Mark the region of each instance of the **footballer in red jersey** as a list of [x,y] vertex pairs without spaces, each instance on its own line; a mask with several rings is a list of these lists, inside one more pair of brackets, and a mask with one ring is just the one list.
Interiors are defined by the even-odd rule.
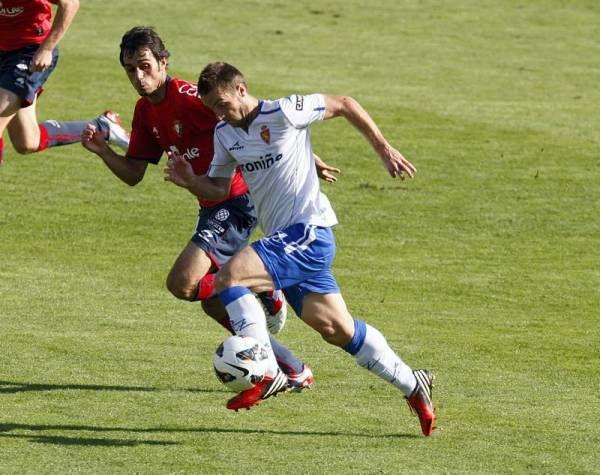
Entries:
[[[213,112],[198,99],[196,85],[183,80],[167,76],[165,83],[165,98],[154,104],[149,98],[144,96],[139,99],[135,108],[130,141],[127,153],[128,157],[157,164],[165,151],[175,153],[184,157],[190,162],[195,174],[200,175],[206,174],[213,155],[213,133],[217,120]],[[246,185],[238,170],[235,176],[227,199],[233,199],[248,192]],[[216,206],[216,202],[199,200],[201,206],[206,207]]]
[[[151,27],[135,27],[124,35],[121,42],[120,61],[133,87],[141,97],[135,107],[129,146],[123,156],[107,145],[95,124],[88,125],[81,138],[83,146],[100,157],[111,172],[124,182],[133,186],[143,180],[149,163],[157,164],[164,154],[183,157],[189,161],[196,175],[206,174],[213,156],[213,134],[217,119],[213,112],[205,106],[197,96],[196,85],[170,76],[167,72],[169,53],[158,34]],[[200,201],[200,209],[195,232],[175,261],[167,277],[167,288],[177,298],[190,301],[200,301],[205,312],[231,332],[229,318],[223,306],[214,295],[214,272],[236,252],[246,244],[257,223],[254,207],[240,173],[236,173],[228,194],[222,201]],[[288,383],[292,389],[301,389],[312,384],[312,372],[286,348],[272,338],[271,343],[279,364],[288,377]],[[284,324],[287,306],[281,292],[258,295],[267,315],[271,332],[276,333]],[[321,176],[329,174],[329,182],[336,178],[329,172],[336,170],[321,163]]]
[[[0,164],[3,157],[3,133],[6,129],[16,152],[24,154],[40,151],[50,147],[78,142],[81,134],[89,120],[70,122],[51,120],[38,124],[36,110],[36,100],[44,84],[57,64],[59,54],[57,46],[69,28],[79,8],[79,0],[0,0]],[[116,145],[123,146],[116,136],[109,137],[109,119],[103,114],[94,120],[101,131]],[[53,21],[51,3],[56,5],[56,14]],[[119,131],[116,123],[114,130]]]

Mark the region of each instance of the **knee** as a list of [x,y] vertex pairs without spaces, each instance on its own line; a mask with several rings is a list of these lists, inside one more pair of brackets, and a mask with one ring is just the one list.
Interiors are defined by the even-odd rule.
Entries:
[[37,152],[38,150],[38,145],[34,145],[33,143],[25,142],[12,142],[13,147],[14,149],[18,154],[25,155]]
[[330,344],[335,346],[342,347],[346,346],[351,340],[353,335],[347,331],[345,327],[336,323],[338,322],[328,322],[316,329],[320,334],[323,340]]
[[234,284],[231,273],[228,272],[226,268],[222,268],[215,274],[215,289],[217,293],[221,292],[226,289],[232,287]]
[[169,274],[166,281],[166,286],[169,292],[175,297],[182,300],[191,301],[195,301],[197,296],[197,286],[198,282],[194,283],[180,276]]

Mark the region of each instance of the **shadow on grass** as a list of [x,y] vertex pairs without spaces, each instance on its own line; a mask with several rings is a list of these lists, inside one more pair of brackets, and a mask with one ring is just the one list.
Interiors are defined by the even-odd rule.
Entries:
[[[201,434],[208,433],[212,434],[219,433],[263,435],[289,435],[296,436],[325,437],[338,436],[368,438],[422,438],[418,435],[402,433],[377,434],[365,432],[325,431],[276,430],[208,427],[191,427],[187,428],[171,427],[142,428],[112,427],[104,427],[81,425],[44,425],[9,423],[0,423],[0,437],[32,438],[28,435],[16,434],[7,434],[13,431],[30,431],[34,432],[51,431],[74,431],[97,432],[121,432],[137,434],[162,433],[169,434]],[[45,443],[62,443],[55,440],[63,439],[75,441],[82,440],[81,445],[94,445],[93,443],[84,441],[111,441],[113,439],[76,438],[33,436],[39,439],[43,438]],[[142,441],[131,441],[125,440],[122,445],[128,445],[129,442],[136,443],[163,444],[176,444],[172,442]],[[104,445],[99,442],[96,445]]]
[[135,392],[147,392],[167,390],[186,391],[191,392],[202,393],[225,392],[225,390],[214,390],[195,388],[160,388],[140,386],[97,385],[91,384],[87,385],[79,384],[53,384],[31,383],[26,383],[6,381],[0,381],[0,394],[11,394],[23,392],[53,391],[68,390],[95,391],[112,391]]
[[123,439],[101,438],[68,437],[62,436],[31,435],[19,434],[6,434],[0,433],[0,438],[25,439],[34,443],[59,445],[70,446],[88,446],[111,447],[133,447],[141,445],[157,445],[161,446],[174,445],[179,445],[179,442],[166,441],[146,440]]

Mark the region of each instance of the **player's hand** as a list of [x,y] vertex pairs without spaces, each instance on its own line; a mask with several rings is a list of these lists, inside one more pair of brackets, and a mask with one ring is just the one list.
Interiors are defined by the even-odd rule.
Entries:
[[42,71],[48,68],[52,63],[52,50],[48,50],[40,47],[36,52],[33,57],[29,67],[31,71]]
[[385,149],[381,157],[384,164],[389,174],[393,177],[399,177],[403,180],[408,176],[409,178],[413,178],[416,172],[416,168],[396,149],[388,145]]
[[340,169],[333,167],[328,165],[315,155],[315,163],[318,177],[328,183],[335,183],[338,178],[333,174],[341,174]]
[[98,130],[96,126],[92,124],[87,124],[81,135],[81,142],[84,147],[88,150],[99,155],[106,150],[108,146],[102,132]]
[[189,189],[193,183],[196,175],[195,174],[190,163],[180,155],[174,152],[169,152],[168,155],[169,158],[166,166],[164,169],[164,177],[165,181],[169,181],[181,187]]

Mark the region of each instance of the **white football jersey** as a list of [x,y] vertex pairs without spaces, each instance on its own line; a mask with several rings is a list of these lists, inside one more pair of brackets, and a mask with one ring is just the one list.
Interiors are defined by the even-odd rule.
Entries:
[[224,122],[217,124],[214,137],[214,157],[208,172],[210,177],[231,177],[238,164],[248,185],[258,216],[260,225],[266,235],[294,224],[299,223],[328,227],[337,224],[337,219],[328,199],[320,190],[310,139],[309,124],[323,119],[325,112],[324,98],[320,93],[305,96],[295,95],[274,101],[260,101],[258,115],[251,123],[247,133],[244,129],[234,127]]

